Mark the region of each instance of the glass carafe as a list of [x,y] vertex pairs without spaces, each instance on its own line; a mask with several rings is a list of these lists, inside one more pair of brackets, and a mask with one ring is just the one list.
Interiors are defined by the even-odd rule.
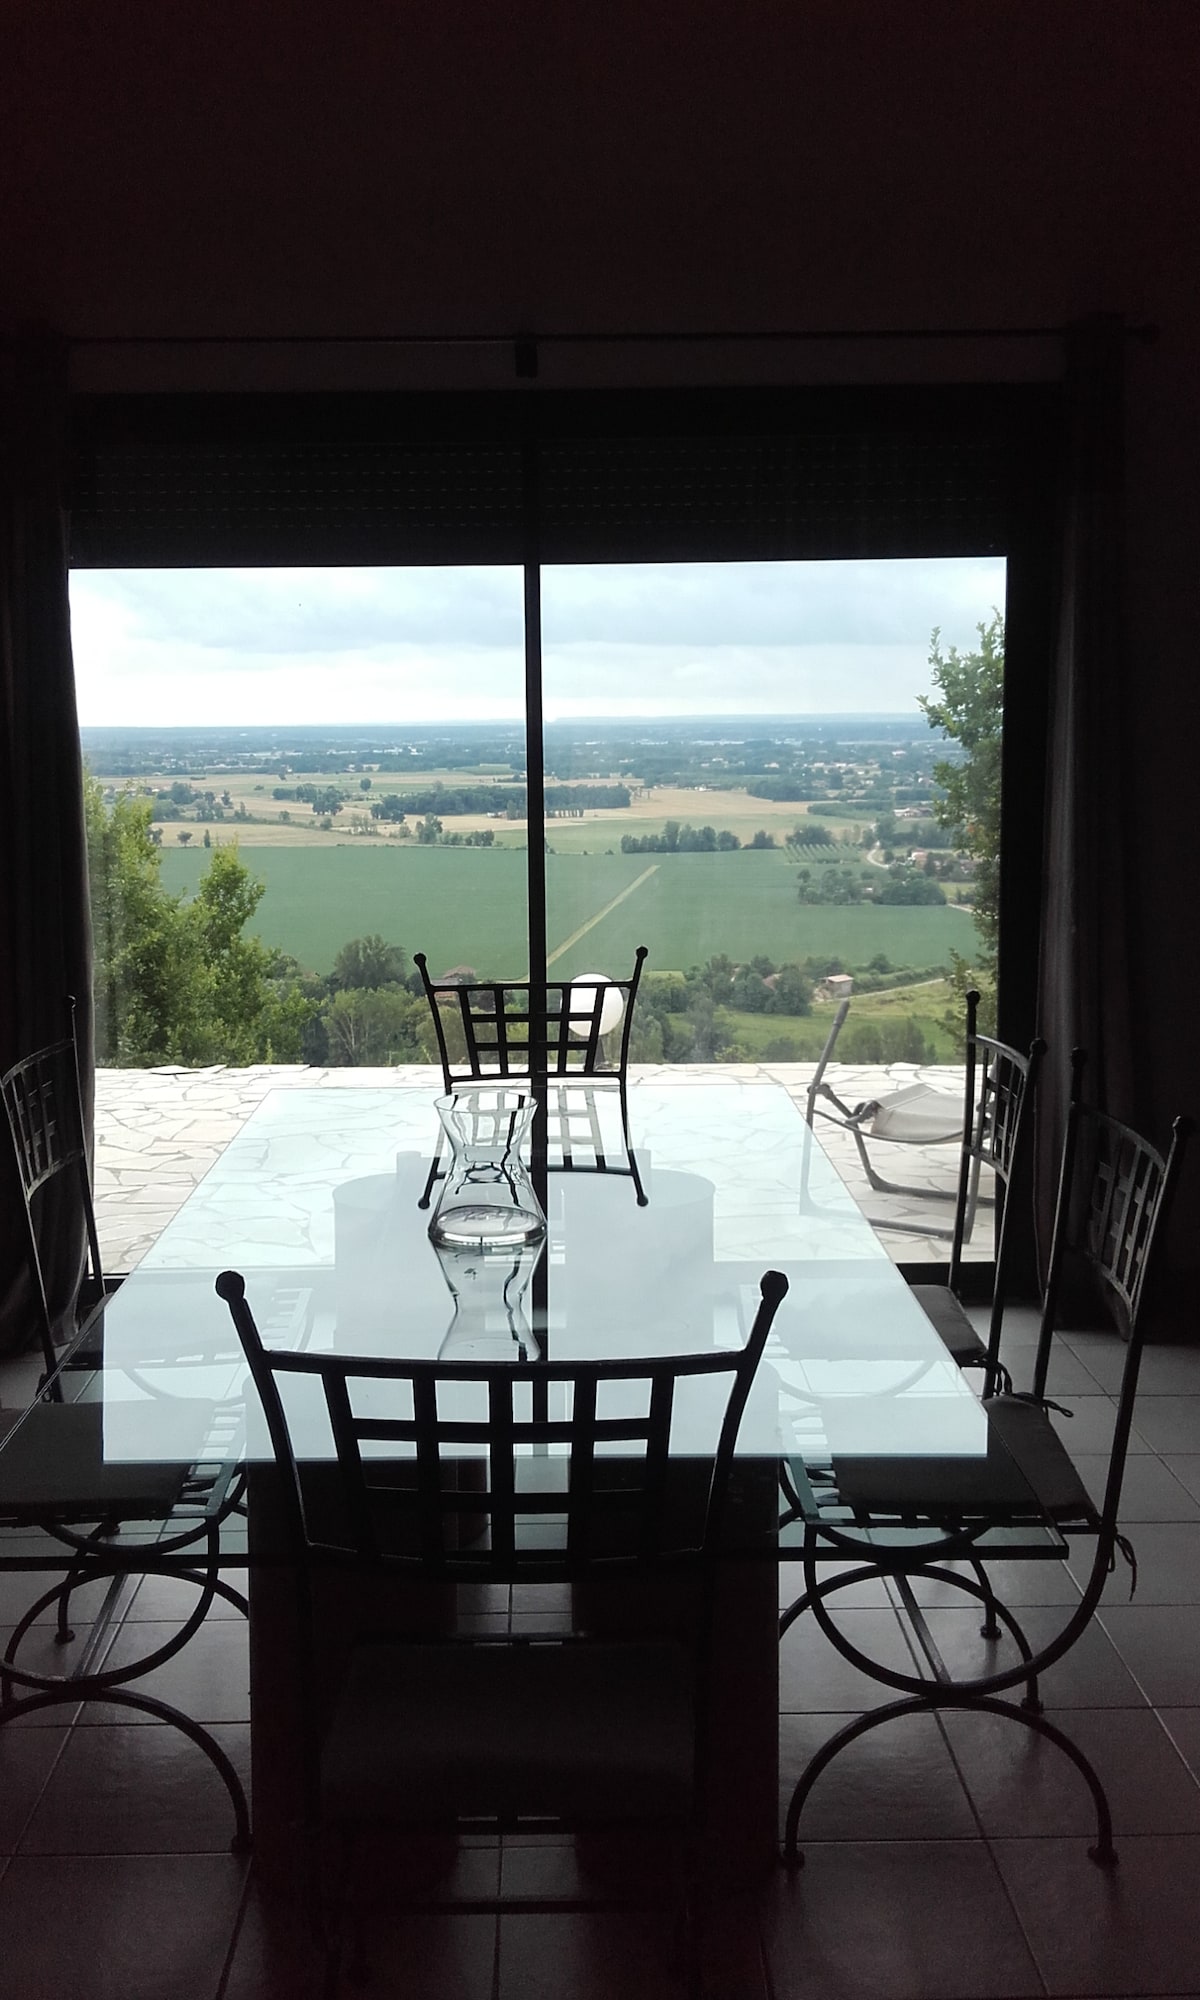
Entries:
[[434,1245],[466,1250],[511,1252],[542,1241],[547,1221],[522,1154],[536,1110],[536,1101],[527,1088],[491,1084],[464,1086],[435,1102],[449,1152],[429,1233]]

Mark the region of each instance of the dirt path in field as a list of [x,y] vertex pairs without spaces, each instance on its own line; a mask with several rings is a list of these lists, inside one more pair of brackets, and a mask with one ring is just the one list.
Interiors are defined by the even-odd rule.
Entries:
[[613,899],[572,934],[546,958],[547,969],[569,951],[572,947],[633,893],[658,870],[659,864],[655,863],[647,868]]

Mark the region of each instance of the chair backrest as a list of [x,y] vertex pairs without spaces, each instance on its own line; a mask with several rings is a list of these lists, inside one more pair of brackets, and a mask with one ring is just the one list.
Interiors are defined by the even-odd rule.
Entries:
[[62,1319],[49,1298],[43,1259],[43,1233],[58,1220],[51,1212],[54,1188],[70,1177],[83,1213],[91,1277],[95,1286],[103,1284],[92,1198],[75,1033],[75,1000],[67,996],[69,1033],[12,1066],[0,1079],[0,1090],[6,1111],[18,1181],[24,1201],[30,1275],[45,1366],[52,1373],[60,1361],[55,1342],[56,1320]]
[[[537,1075],[625,1078],[634,1006],[647,947],[638,946],[632,973],[627,980],[583,979],[546,983],[542,1009],[531,983],[432,981],[423,952],[413,954],[431,1008],[446,1092],[458,1084],[497,1076],[521,1079]],[[619,1053],[614,1064],[606,1056],[603,1027],[613,996],[621,996]],[[447,1018],[462,1030],[463,1057],[450,1053]],[[544,1021],[544,1063],[535,1064],[538,1020]]]
[[1044,1398],[1054,1335],[1057,1329],[1068,1262],[1075,1258],[1084,1266],[1127,1342],[1102,1519],[1114,1531],[1133,1413],[1144,1337],[1143,1309],[1147,1283],[1163,1240],[1164,1227],[1193,1123],[1181,1115],[1173,1121],[1169,1147],[1165,1155],[1128,1126],[1083,1101],[1084,1051],[1073,1051],[1071,1093],[1063,1147],[1055,1219],[1032,1388],[1035,1397]]
[[949,1277],[950,1289],[957,1290],[961,1277],[964,1245],[971,1233],[982,1168],[990,1168],[996,1179],[996,1263],[988,1352],[994,1364],[1000,1333],[1017,1222],[1010,1196],[1016,1174],[1027,1162],[1032,1142],[1034,1097],[1046,1044],[1036,1037],[1026,1054],[977,1030],[980,994],[973,990],[967,993],[963,1138]]
[[[265,1349],[238,1273],[225,1271],[215,1282],[232,1315],[258,1391],[284,1486],[294,1556],[465,1581],[569,1581],[588,1571],[638,1568],[709,1556],[715,1548],[738,1427],[775,1312],[788,1287],[782,1274],[766,1272],[752,1331],[743,1347],[635,1360],[465,1364]],[[290,1426],[289,1396],[299,1379],[301,1396],[319,1388],[336,1452],[335,1505],[310,1506]],[[689,1471],[696,1458],[683,1458],[684,1480],[672,1479],[673,1423],[701,1424],[706,1441],[699,1485]]]

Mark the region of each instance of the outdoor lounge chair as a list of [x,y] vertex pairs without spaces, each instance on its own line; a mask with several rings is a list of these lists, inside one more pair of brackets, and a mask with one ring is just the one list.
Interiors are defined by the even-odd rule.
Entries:
[[[851,1005],[847,998],[840,1002],[806,1096],[806,1119],[811,1128],[816,1118],[825,1118],[850,1134],[869,1185],[876,1192],[927,1201],[958,1201],[958,1187],[916,1186],[885,1179],[869,1156],[868,1142],[910,1147],[961,1146],[975,1110],[973,1103],[965,1104],[962,1097],[920,1081],[852,1106],[839,1097],[825,1077]],[[925,1237],[954,1238],[959,1227],[881,1216],[873,1219],[880,1226]],[[979,1204],[991,1205],[991,1197],[980,1196],[978,1171],[970,1185],[962,1225],[962,1241],[969,1240]],[[979,995],[972,992],[967,995],[967,1038],[974,1037]]]

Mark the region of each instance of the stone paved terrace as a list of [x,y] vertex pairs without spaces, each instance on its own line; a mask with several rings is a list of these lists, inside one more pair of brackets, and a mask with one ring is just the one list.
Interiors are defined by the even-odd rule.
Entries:
[[[97,1073],[95,1182],[96,1212],[104,1267],[115,1274],[128,1271],[139,1261],[267,1093],[278,1088],[402,1087],[407,1083],[429,1085],[434,1072],[422,1065],[379,1069],[264,1066],[241,1068],[101,1070]],[[951,1201],[879,1195],[869,1189],[850,1136],[823,1119],[817,1127],[821,1141],[866,1213],[879,1225],[892,1221],[916,1225],[911,1229],[879,1227],[880,1239],[896,1261],[944,1261],[948,1254],[946,1239],[920,1233],[923,1226],[948,1229],[954,1213]],[[960,1100],[962,1068],[840,1065],[827,1073],[840,1098],[850,1104],[876,1099],[920,1079]],[[765,1081],[781,1084],[802,1111],[815,1065],[631,1066],[630,1083],[635,1102],[637,1084],[671,1078]],[[957,1148],[880,1145],[871,1150],[882,1174],[922,1188],[954,1190]],[[990,1211],[982,1212],[967,1253],[979,1259],[991,1255]]]

